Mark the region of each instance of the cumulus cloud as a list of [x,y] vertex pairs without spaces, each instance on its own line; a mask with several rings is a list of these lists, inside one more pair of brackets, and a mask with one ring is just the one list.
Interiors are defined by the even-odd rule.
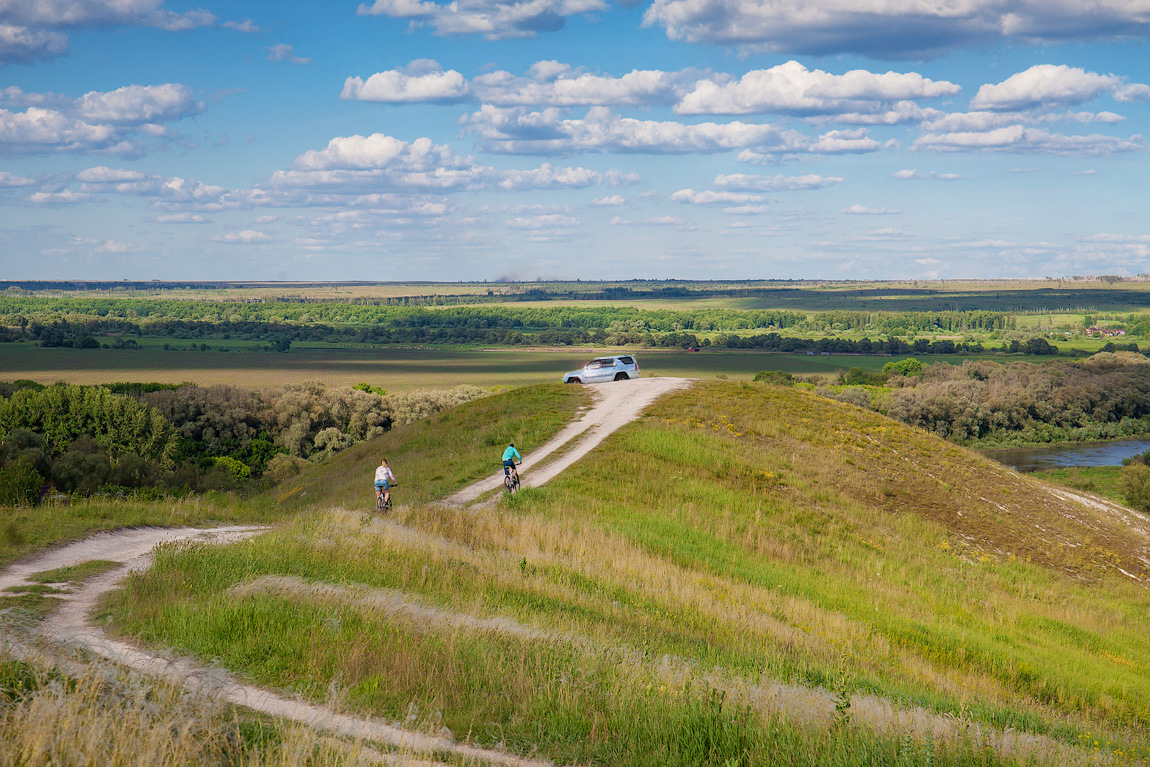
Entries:
[[271,236],[266,233],[255,230],[244,230],[236,232],[230,232],[215,236],[210,239],[215,242],[234,244],[257,244],[267,242],[271,240]]
[[455,103],[470,99],[470,88],[465,78],[455,70],[444,71],[437,62],[430,60],[416,60],[407,67],[372,74],[366,81],[359,77],[350,77],[346,79],[340,98],[347,100],[359,100],[383,103]]
[[745,161],[787,154],[858,152],[874,151],[881,146],[864,131],[832,131],[816,137],[809,137],[798,131],[765,124],[742,122],[688,124],[672,121],[655,121],[621,117],[604,107],[593,107],[583,119],[568,119],[556,108],[534,111],[521,107],[503,109],[485,104],[480,110],[462,118],[461,123],[477,137],[481,147],[490,152],[521,154],[557,154],[606,151],[610,152],[663,154],[710,153],[741,149],[753,149],[755,154],[746,156]]
[[1145,146],[1142,137],[1138,135],[1125,138],[1099,134],[1083,135],[1064,135],[1022,125],[1012,125],[983,131],[961,131],[945,133],[930,133],[919,137],[912,145],[912,149],[945,152],[978,150],[1007,151],[1021,153],[1073,156],[1102,156],[1141,150]]
[[383,134],[334,138],[323,150],[311,150],[297,157],[291,170],[275,172],[270,185],[281,190],[289,188],[317,190],[326,189],[346,194],[367,193],[384,189],[445,193],[486,188],[508,190],[582,188],[597,185],[624,185],[639,181],[637,174],[612,171],[596,171],[578,167],[559,167],[546,163],[531,169],[499,169],[477,163],[473,158],[461,156],[445,145],[436,145],[426,136],[409,142]]
[[900,213],[900,211],[886,208],[874,208],[858,204],[856,204],[842,210],[843,213],[854,215],[895,215]]
[[672,194],[671,199],[680,203],[696,205],[743,205],[753,203],[762,203],[765,199],[763,195],[722,191],[696,191],[692,189],[682,189]]
[[0,64],[33,62],[63,55],[67,50],[67,38],[62,30],[88,26],[149,26],[171,31],[181,31],[215,23],[215,16],[201,9],[179,13],[164,9],[162,0],[70,0],[66,2],[43,2],[39,0],[8,0],[0,4]]
[[672,216],[658,216],[640,220],[631,220],[620,217],[616,217],[610,220],[609,224],[615,226],[676,226],[681,227],[687,225],[683,219]]
[[766,176],[742,174],[720,174],[715,178],[714,183],[718,188],[752,190],[768,192],[823,188],[844,182],[844,177],[826,177],[815,174],[807,174],[799,176]]
[[506,222],[508,226],[515,229],[529,229],[533,230],[544,229],[565,229],[575,226],[580,222],[572,216],[556,213],[531,216],[520,216]]
[[838,76],[821,70],[809,70],[796,60],[772,68],[748,72],[737,80],[724,82],[708,79],[697,80],[692,90],[684,95],[674,107],[678,114],[744,114],[777,113],[807,115],[855,113],[859,116],[893,114],[896,107],[906,119],[912,119],[918,114],[906,100],[952,95],[959,92],[960,86],[946,81],[936,82],[915,73],[875,73],[864,70],[852,70]]
[[33,185],[35,182],[33,179],[16,175],[5,171],[0,171],[0,188],[13,188]]
[[206,223],[206,219],[202,214],[184,213],[176,213],[156,216],[154,220],[158,223],[189,224],[199,224]]
[[531,37],[541,32],[555,31],[563,27],[568,17],[607,10],[608,6],[603,0],[471,0],[465,3],[455,2],[439,4],[425,0],[375,0],[370,4],[360,4],[356,12],[361,16],[377,15],[410,20],[413,27],[425,24],[432,26],[437,34],[446,36],[463,35],[481,35],[490,40]]
[[670,105],[677,97],[677,93],[696,77],[691,71],[670,73],[659,70],[635,70],[618,77],[594,74],[554,61],[540,61],[533,66],[526,77],[518,77],[504,71],[497,71],[474,78],[473,87],[476,97],[484,103],[499,106],[534,105],[563,106],[621,106]]
[[625,204],[625,198],[620,195],[611,195],[591,200],[591,204],[595,206],[601,206],[605,207],[610,206],[620,206]]
[[982,85],[970,104],[972,110],[1015,111],[1036,108],[1055,108],[1084,103],[1102,94],[1109,94],[1119,101],[1150,100],[1150,86],[1143,84],[1129,84],[1125,79],[1112,74],[1104,75],[1065,65],[1042,64],[1034,66],[999,83]]
[[60,56],[67,52],[68,46],[67,36],[59,33],[41,29],[32,29],[0,22],[0,64],[30,63]]
[[0,108],[0,155],[22,155],[57,153],[102,153],[138,157],[143,151],[141,137],[163,136],[166,131],[160,123],[174,121],[203,112],[204,105],[196,101],[187,87],[178,83],[152,86],[126,86],[110,92],[91,92],[72,100],[55,94],[33,94],[14,89],[5,91],[4,103],[29,105],[22,111]]
[[957,47],[993,44],[996,40],[1012,39],[1052,41],[1102,39],[1147,35],[1150,23],[1142,5],[1124,0],[1098,0],[1086,4],[1069,0],[1004,2],[1000,0],[968,0],[962,3],[907,0],[897,3],[875,0],[847,3],[835,0],[654,0],[644,13],[644,26],[662,26],[670,40],[738,46],[754,51],[815,54],[860,53],[882,58],[927,58]]
[[907,180],[936,179],[950,181],[963,179],[963,175],[952,173],[939,173],[934,171],[924,172],[920,172],[914,169],[902,169],[891,174],[891,178],[899,180]]
[[312,63],[312,58],[308,57],[299,57],[295,55],[294,46],[287,44],[277,44],[268,48],[269,53],[267,61],[276,62],[286,62],[298,65],[304,65]]

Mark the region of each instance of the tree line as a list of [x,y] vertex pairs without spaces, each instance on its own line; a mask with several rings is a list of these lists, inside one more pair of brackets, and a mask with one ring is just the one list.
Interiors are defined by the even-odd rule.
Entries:
[[967,361],[958,366],[942,363],[922,366],[917,370],[888,365],[882,374],[854,368],[841,374],[838,386],[822,386],[818,393],[875,410],[958,443],[986,447],[1116,438],[1150,433],[1150,363],[1104,352],[1083,362],[1003,363],[981,360]]
[[267,303],[71,297],[63,298],[0,296],[0,323],[51,345],[71,345],[86,335],[126,334],[188,338],[227,335],[267,338],[288,334],[297,340],[331,340],[360,338],[381,343],[448,342],[524,343],[541,333],[618,335],[629,334],[703,333],[778,330],[821,333],[837,330],[873,330],[881,334],[912,335],[917,333],[1003,330],[1014,328],[1014,316],[999,312],[975,311],[914,312],[818,312],[812,315],[789,310],[740,310],[716,308],[644,309],[631,306],[577,306],[529,307],[500,305],[433,308],[352,303]]
[[0,503],[34,502],[47,493],[181,493],[242,489],[264,477],[277,481],[354,444],[376,437],[393,427],[488,394],[486,390],[468,385],[449,390],[390,394],[369,384],[333,388],[317,381],[268,390],[251,390],[228,386],[117,384],[110,386],[43,385],[21,380],[0,387]]

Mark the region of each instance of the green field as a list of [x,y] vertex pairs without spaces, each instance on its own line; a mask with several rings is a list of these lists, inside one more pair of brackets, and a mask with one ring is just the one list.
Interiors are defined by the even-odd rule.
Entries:
[[[154,338],[139,349],[90,349],[44,348],[26,343],[0,345],[0,380],[30,379],[47,385],[59,381],[87,385],[116,382],[195,383],[201,385],[227,384],[247,388],[262,388],[318,379],[332,385],[353,385],[364,381],[394,392],[425,388],[447,388],[464,383],[480,386],[517,386],[560,380],[563,374],[610,350],[570,348],[493,348],[446,346],[365,346],[346,344],[300,343],[284,353],[244,351],[233,341],[222,342],[234,350],[221,353],[219,341],[211,341],[209,351],[164,350]],[[902,357],[792,354],[710,348],[697,352],[674,349],[636,349],[643,376],[751,378],[761,370],[780,370],[796,374],[832,376],[853,366],[873,370]],[[932,355],[922,361],[961,364],[964,360],[984,358],[1017,361],[1043,361],[1051,358],[1014,355],[1008,358],[986,355]]]

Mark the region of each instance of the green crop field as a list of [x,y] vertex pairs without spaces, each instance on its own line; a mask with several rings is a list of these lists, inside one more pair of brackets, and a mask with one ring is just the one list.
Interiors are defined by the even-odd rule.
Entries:
[[[139,349],[90,349],[44,348],[28,344],[0,344],[0,380],[30,379],[47,385],[58,381],[87,385],[117,382],[195,383],[201,385],[227,384],[247,388],[263,388],[317,379],[338,386],[365,382],[395,391],[425,388],[447,388],[464,383],[480,386],[516,386],[560,380],[563,373],[577,368],[596,355],[612,353],[610,349],[556,348],[490,348],[463,346],[367,346],[351,344],[300,343],[284,353],[247,351],[239,341],[211,341],[209,351],[187,350],[191,342],[177,342],[178,350],[163,350],[159,341],[151,339]],[[749,378],[761,370],[779,370],[796,374],[832,376],[853,366],[877,371],[885,364],[903,357],[776,353],[712,348],[700,351],[653,349],[636,349],[643,375]],[[967,359],[996,358],[993,354],[976,355],[934,355],[923,360],[958,364]],[[1015,355],[1010,360],[1043,360]],[[230,351],[219,351],[219,345],[227,345]]]

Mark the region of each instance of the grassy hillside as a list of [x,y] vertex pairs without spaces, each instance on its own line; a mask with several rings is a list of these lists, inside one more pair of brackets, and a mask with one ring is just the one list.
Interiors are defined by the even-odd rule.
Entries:
[[[105,608],[119,631],[216,661],[262,683],[325,701],[335,689],[341,706],[473,742],[580,764],[1086,764],[1101,756],[1121,765],[1150,761],[1150,523],[1100,504],[1084,504],[944,441],[865,411],[794,389],[712,381],[665,398],[557,480],[486,509],[414,505],[381,520],[328,507],[352,496],[375,454],[308,476],[309,497],[327,501],[260,538],[220,549],[168,549]],[[469,421],[440,420],[422,438],[394,445],[420,467],[435,465],[436,445],[479,444],[495,436]],[[450,464],[412,500],[444,494],[484,471],[471,459]]]
[[376,439],[353,446],[316,465],[271,491],[264,500],[289,509],[336,505],[373,511],[376,497],[373,488],[374,471],[386,457],[400,485],[393,493],[393,503],[415,504],[437,499],[500,470],[502,451],[511,440],[526,455],[550,439],[592,401],[588,389],[553,383],[524,387],[486,397],[396,429]]

